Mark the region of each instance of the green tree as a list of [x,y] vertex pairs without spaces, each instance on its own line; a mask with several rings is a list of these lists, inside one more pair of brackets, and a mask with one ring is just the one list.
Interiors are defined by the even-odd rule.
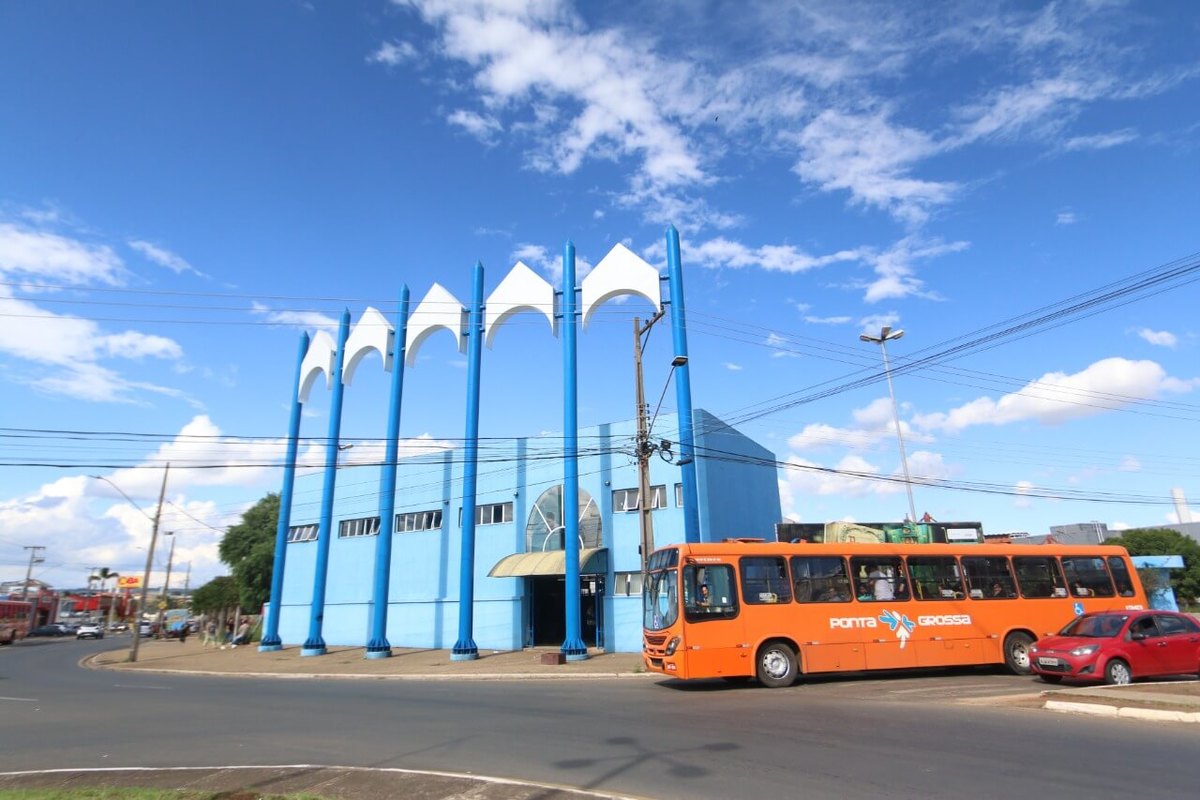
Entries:
[[1187,603],[1200,602],[1200,543],[1174,530],[1167,528],[1147,528],[1124,531],[1121,536],[1107,539],[1105,543],[1124,546],[1131,555],[1181,555],[1184,562],[1184,569],[1172,571],[1171,585],[1179,601]]
[[219,576],[195,590],[192,596],[192,614],[216,614],[236,608],[240,601],[240,595],[237,584],[234,578],[230,576]]
[[278,493],[270,493],[245,512],[240,523],[229,528],[219,547],[220,559],[230,567],[239,592],[241,607],[251,613],[256,613],[269,598],[273,568],[275,537],[279,518],[280,500]]

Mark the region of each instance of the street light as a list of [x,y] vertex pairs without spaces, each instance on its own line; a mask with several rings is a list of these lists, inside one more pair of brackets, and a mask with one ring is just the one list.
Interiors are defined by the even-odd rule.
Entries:
[[152,532],[150,545],[148,549],[138,606],[138,612],[134,619],[134,624],[132,634],[132,643],[129,657],[129,661],[134,664],[137,660],[140,642],[140,623],[146,607],[148,587],[153,562],[153,558],[158,532],[170,464],[165,465],[163,478],[155,514],[152,518],[118,486],[106,477],[95,475],[89,477],[103,481],[111,486],[145,516],[152,519]]
[[916,524],[917,520],[907,459],[898,410],[890,372],[890,367],[886,347],[886,341],[900,339],[904,334],[904,330],[894,330],[889,326],[883,326],[878,337],[871,336],[867,334],[861,334],[859,338],[864,342],[878,344],[881,350],[883,362],[896,429],[910,512],[910,521]]

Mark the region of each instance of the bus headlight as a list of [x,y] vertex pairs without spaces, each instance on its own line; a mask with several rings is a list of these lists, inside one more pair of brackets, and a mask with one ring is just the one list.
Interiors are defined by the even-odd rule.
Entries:
[[681,643],[681,638],[677,636],[671,639],[666,648],[665,653],[668,657],[674,655],[678,647]]

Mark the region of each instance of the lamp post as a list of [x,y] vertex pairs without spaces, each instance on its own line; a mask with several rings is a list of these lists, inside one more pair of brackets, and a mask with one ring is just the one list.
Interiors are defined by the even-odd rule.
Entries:
[[140,642],[140,619],[145,610],[147,599],[148,585],[153,564],[153,558],[158,532],[170,464],[168,462],[165,467],[156,510],[153,518],[142,509],[122,490],[106,477],[94,475],[90,477],[106,482],[111,486],[145,516],[152,519],[152,528],[150,545],[148,549],[138,606],[138,612],[134,619],[134,625],[129,660],[132,664],[137,661]]
[[878,337],[863,334],[859,337],[861,341],[880,345],[884,368],[895,424],[910,513],[910,521],[916,524],[917,520],[907,459],[898,410],[890,372],[890,366],[885,343],[890,340],[897,340],[904,335],[904,330],[894,330],[889,326],[883,326]]

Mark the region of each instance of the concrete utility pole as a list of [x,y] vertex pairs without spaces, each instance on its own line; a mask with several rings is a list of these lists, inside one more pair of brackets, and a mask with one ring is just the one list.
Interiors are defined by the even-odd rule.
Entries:
[[[44,562],[44,558],[39,556],[39,552],[47,549],[43,546],[24,546],[23,549],[30,550],[31,554],[26,576],[22,589],[22,601],[27,601],[29,584],[31,580],[33,565]],[[35,626],[36,614],[39,603],[36,600],[30,611],[29,628],[31,629]]]
[[140,622],[146,606],[147,599],[148,585],[153,564],[153,557],[156,544],[170,465],[168,461],[165,468],[156,511],[153,518],[151,539],[146,562],[137,613],[134,618],[133,637],[129,659],[130,663],[137,662],[140,640]]
[[650,495],[649,460],[653,450],[649,438],[648,407],[645,400],[644,389],[642,356],[644,347],[642,340],[643,334],[648,334],[654,324],[664,316],[661,310],[642,327],[640,318],[633,318],[634,338],[635,389],[637,416],[637,438],[636,445],[639,481],[639,492],[638,505],[642,574],[644,587],[647,572],[648,560],[654,548],[654,538]]
[[159,635],[162,636],[162,627],[166,609],[168,605],[169,589],[169,583],[171,575],[173,562],[173,557],[176,540],[174,531],[169,531],[164,534],[171,537],[171,544],[166,575],[160,598],[158,615],[157,616]]

